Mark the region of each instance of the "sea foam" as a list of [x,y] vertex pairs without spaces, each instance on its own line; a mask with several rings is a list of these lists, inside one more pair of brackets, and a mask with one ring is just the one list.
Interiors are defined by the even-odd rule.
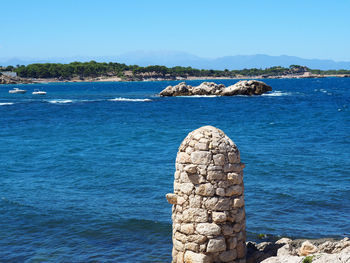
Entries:
[[190,96],[178,96],[176,97],[187,98],[207,98],[220,97],[217,95],[192,95]]
[[109,101],[120,101],[135,102],[149,102],[153,100],[149,99],[136,99],[124,98],[121,97],[117,98],[107,100]]
[[74,101],[70,100],[66,99],[66,100],[64,99],[60,100],[62,99],[58,99],[56,100],[50,100],[47,102],[54,104],[62,104],[71,103]]
[[262,94],[261,96],[288,96],[293,94],[290,92],[274,91],[274,92]]

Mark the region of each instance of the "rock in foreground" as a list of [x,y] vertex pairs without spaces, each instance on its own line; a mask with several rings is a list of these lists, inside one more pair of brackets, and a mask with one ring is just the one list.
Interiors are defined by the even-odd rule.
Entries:
[[274,243],[272,242],[263,242],[259,244],[252,242],[247,242],[247,256],[246,263],[301,263],[306,257],[314,263],[346,263],[350,262],[350,242],[349,238],[345,238],[342,240],[337,241],[331,240],[292,240],[284,238]]
[[159,93],[160,96],[184,96],[207,95],[225,96],[246,95],[260,95],[273,89],[270,86],[261,81],[253,80],[248,81],[240,81],[233,85],[226,87],[222,84],[217,84],[213,82],[202,82],[199,86],[193,87],[190,85],[188,85],[184,82],[182,82],[177,85],[173,86],[169,86]]

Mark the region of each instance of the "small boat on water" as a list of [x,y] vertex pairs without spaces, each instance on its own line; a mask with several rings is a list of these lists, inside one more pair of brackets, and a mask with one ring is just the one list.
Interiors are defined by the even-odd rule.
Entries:
[[46,92],[45,91],[41,91],[41,90],[36,89],[31,93],[34,95],[46,95]]
[[9,93],[18,94],[22,94],[26,93],[27,90],[23,90],[18,88],[13,88],[15,89],[9,90]]

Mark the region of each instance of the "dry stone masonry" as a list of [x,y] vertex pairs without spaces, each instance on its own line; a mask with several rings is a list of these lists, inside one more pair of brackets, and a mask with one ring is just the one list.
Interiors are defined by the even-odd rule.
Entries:
[[240,161],[240,155],[238,149],[231,139],[225,135],[223,131],[211,126],[204,126],[188,134],[180,146],[176,161],[176,168],[174,186],[174,193],[166,195],[168,202],[173,205],[172,210],[173,232],[173,242],[172,263],[203,263],[226,262],[245,263],[245,220],[244,197],[243,172],[244,165]]

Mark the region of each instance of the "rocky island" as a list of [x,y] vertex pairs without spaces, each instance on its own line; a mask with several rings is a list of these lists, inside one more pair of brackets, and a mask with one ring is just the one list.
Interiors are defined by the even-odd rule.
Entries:
[[269,91],[272,91],[272,87],[263,82],[255,80],[251,80],[247,81],[240,81],[230,86],[226,87],[222,84],[217,84],[213,82],[202,82],[199,86],[193,87],[190,85],[188,85],[184,82],[182,82],[177,85],[173,86],[169,86],[163,90],[158,94],[161,96],[183,96],[206,95],[226,96],[245,95],[260,95]]

